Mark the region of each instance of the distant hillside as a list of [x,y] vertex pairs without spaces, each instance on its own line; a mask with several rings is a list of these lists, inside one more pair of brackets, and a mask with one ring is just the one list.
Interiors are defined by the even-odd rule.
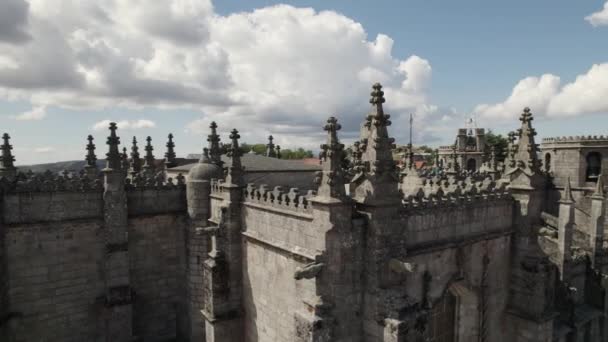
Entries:
[[[64,170],[72,171],[73,172],[77,172],[84,168],[85,164],[85,160],[75,160],[73,161],[66,161],[51,163],[29,165],[25,165],[17,166],[20,171],[24,172],[28,170],[31,170],[36,173],[39,172],[45,172],[47,169],[54,173],[60,172]],[[97,163],[98,168],[102,168],[105,167],[105,160],[98,160]]]
[[[72,172],[78,172],[84,168],[85,164],[85,160],[77,160],[73,161],[66,161],[50,163],[29,165],[21,165],[16,167],[22,172],[26,172],[31,169],[33,173],[43,172],[49,170],[54,173],[61,172],[65,170]],[[182,165],[196,162],[199,159],[176,158],[177,165]],[[155,159],[154,165],[158,168],[164,168],[164,159]],[[100,170],[106,167],[106,161],[102,159],[103,160],[97,160],[97,166],[99,170]]]

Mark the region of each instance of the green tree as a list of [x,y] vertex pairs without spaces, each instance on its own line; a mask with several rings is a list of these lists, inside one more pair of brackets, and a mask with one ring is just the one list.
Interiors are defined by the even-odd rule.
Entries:
[[495,134],[489,129],[485,136],[487,144],[491,146],[495,146],[497,158],[497,161],[501,162],[505,160],[508,143],[507,138],[500,134]]

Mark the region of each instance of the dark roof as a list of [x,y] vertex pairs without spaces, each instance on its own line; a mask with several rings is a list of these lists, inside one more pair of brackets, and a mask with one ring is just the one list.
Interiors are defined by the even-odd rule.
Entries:
[[[282,171],[314,171],[321,170],[321,165],[312,165],[301,160],[292,160],[273,158],[249,153],[245,153],[241,158],[242,165],[244,166],[246,172]],[[191,163],[170,168],[167,170],[176,171],[188,171],[197,163]],[[230,160],[226,155],[222,155],[222,161],[227,164]],[[189,159],[198,155],[191,154],[186,157]]]

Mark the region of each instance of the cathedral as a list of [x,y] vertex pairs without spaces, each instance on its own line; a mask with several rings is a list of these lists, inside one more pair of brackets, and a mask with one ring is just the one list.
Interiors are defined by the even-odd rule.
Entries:
[[347,164],[338,119],[330,116],[325,123],[326,141],[321,145],[320,166],[296,189],[283,172],[280,181],[262,184],[249,175],[239,143],[239,132],[234,128],[223,145],[214,122],[199,162],[187,168],[187,174],[179,173],[172,134],[167,142],[164,165],[156,164],[149,139],[142,159],[135,144],[130,156],[122,145],[115,123],[110,124],[103,170],[97,167],[96,147],[92,137],[88,139],[85,168],[80,172],[36,173],[16,169],[9,134],[3,136],[0,164],[0,341],[92,341],[305,342],[575,342],[608,341],[608,264],[606,188],[608,161],[608,136],[547,137],[537,144],[532,112],[525,107],[510,137],[502,163],[479,129],[472,136],[460,130],[455,145],[441,149],[441,172],[425,174],[416,169],[410,144],[400,169],[393,158],[394,140],[390,135],[390,115],[384,112],[384,93],[380,84],[372,85],[369,114],[362,116],[360,139],[353,144]]

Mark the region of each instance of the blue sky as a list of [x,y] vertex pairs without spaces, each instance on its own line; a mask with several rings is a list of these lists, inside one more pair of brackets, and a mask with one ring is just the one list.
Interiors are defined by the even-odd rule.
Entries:
[[18,164],[83,158],[87,134],[95,135],[100,157],[105,149],[106,130],[95,129],[105,120],[122,121],[123,142],[152,135],[158,158],[162,155],[167,133],[174,132],[179,156],[201,150],[209,121],[217,120],[223,133],[236,126],[246,142],[260,142],[270,133],[285,147],[300,146],[315,149],[323,139],[320,127],[327,116],[336,115],[344,124],[342,135],[347,143],[356,137],[357,125],[365,115],[370,84],[378,80],[385,84],[387,107],[395,119],[391,133],[400,143],[407,140],[406,118],[410,112],[416,113],[416,141],[433,145],[450,143],[465,117],[474,113],[479,125],[504,133],[518,126],[517,115],[526,104],[537,114],[536,126],[540,136],[594,134],[608,134],[608,10],[603,1],[519,1],[499,2],[477,1],[215,1],[212,5],[204,1],[174,0],[161,4],[151,1],[144,9],[129,1],[111,0],[71,4],[67,1],[9,0],[0,4],[0,12],[12,18],[0,27],[0,68],[0,126],[12,136]]

